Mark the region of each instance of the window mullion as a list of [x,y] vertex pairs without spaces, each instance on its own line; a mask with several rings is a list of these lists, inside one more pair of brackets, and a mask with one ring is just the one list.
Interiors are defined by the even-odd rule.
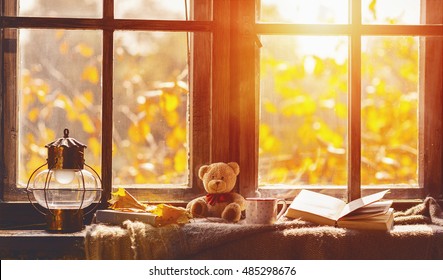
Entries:
[[[102,85],[102,159],[101,157],[103,190],[102,199],[102,203],[106,203],[106,201],[110,199],[112,186],[112,144],[113,122],[113,35],[114,30],[105,29],[103,32],[103,44]],[[114,21],[114,0],[103,0],[103,17],[104,21]]]
[[[211,136],[211,78],[207,76],[211,71],[211,34],[204,32],[196,32],[191,38],[190,70],[190,93],[189,102],[190,106],[189,143],[189,182],[190,186],[199,190],[203,189],[202,181],[198,176],[198,168],[203,165],[211,162],[211,147],[212,143]],[[212,9],[211,0],[193,0],[192,11],[193,20],[211,20],[211,13]]]
[[[419,89],[419,184],[424,190],[423,195],[429,195],[435,197],[442,197],[443,169],[443,152],[442,131],[443,127],[441,121],[443,114],[442,101],[443,103],[443,41],[441,36],[443,29],[440,25],[440,37],[425,37],[420,42],[420,51],[419,72],[420,72]],[[441,1],[435,0],[426,0],[421,3],[421,24],[442,24],[443,20]]]
[[212,95],[212,124],[211,128],[212,138],[211,162],[224,161],[230,161],[229,154],[229,140],[230,135],[229,120],[229,116],[230,102],[229,98],[230,86],[230,48],[231,44],[230,39],[230,22],[231,18],[230,11],[230,0],[213,1],[213,17],[214,23],[213,46],[213,50]]
[[[18,33],[17,29],[7,28],[3,28],[1,34],[2,45],[0,54],[2,57],[2,82],[1,86],[2,94],[2,109],[3,123],[2,134],[0,139],[3,140],[2,153],[1,172],[3,192],[0,197],[5,200],[12,200],[21,195],[15,189],[18,164],[17,158],[18,136],[18,101],[16,93],[17,91],[17,47]],[[17,5],[16,1],[2,1],[0,8],[3,16],[13,16],[17,15]]]
[[361,195],[361,1],[349,1],[350,9],[350,17],[352,28],[352,32],[350,36],[349,55],[348,78],[349,87],[348,88],[349,93],[348,100],[348,186],[348,201],[351,201],[360,197]]

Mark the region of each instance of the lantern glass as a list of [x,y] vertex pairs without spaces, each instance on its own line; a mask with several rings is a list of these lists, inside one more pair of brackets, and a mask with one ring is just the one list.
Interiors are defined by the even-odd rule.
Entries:
[[51,169],[49,170],[43,170],[36,175],[33,183],[30,188],[37,203],[43,207],[49,209],[82,209],[94,203],[99,201],[101,194],[101,184],[92,173],[84,169],[80,170],[66,169]]

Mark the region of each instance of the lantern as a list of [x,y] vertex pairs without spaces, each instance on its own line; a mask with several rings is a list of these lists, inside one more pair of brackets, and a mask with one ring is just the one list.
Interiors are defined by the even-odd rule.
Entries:
[[[94,203],[99,203],[101,196],[101,179],[95,170],[84,162],[84,150],[87,146],[74,139],[69,137],[69,129],[64,129],[64,137],[50,143],[45,146],[48,150],[48,154],[47,163],[36,169],[31,175],[28,181],[26,190],[30,201],[37,211],[46,216],[47,230],[53,232],[75,232],[84,229],[84,217],[96,208],[84,214],[84,209]],[[31,200],[31,194],[35,201],[42,207],[38,207]],[[93,172],[83,169],[86,165]],[[47,165],[47,169],[37,172]]]

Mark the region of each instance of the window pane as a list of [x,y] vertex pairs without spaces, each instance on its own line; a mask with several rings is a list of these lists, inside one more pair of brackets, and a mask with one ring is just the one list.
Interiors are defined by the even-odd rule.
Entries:
[[348,41],[347,37],[281,36],[261,36],[263,47],[261,51],[261,105],[259,151],[259,184],[283,184],[304,185],[308,184],[325,185],[345,185],[347,178],[346,138],[347,128],[347,70]]
[[418,90],[419,76],[418,69],[419,45],[418,38],[412,37],[363,37],[362,46],[362,185],[387,184],[417,184],[418,130]]
[[362,22],[365,24],[420,24],[420,4],[421,0],[362,0]]
[[348,0],[336,0],[332,1],[328,0],[261,0],[261,9],[260,20],[266,22],[281,22],[307,24],[339,24],[348,23]]
[[45,145],[63,136],[63,128],[68,128],[72,137],[87,145],[85,157],[86,163],[92,166],[96,171],[100,172],[101,138],[101,55],[102,34],[98,31],[90,31],[22,29],[19,33],[19,90],[19,164],[19,184],[26,185],[29,175],[39,166],[46,162],[47,152]]
[[121,31],[115,33],[114,114],[114,153],[113,162],[114,184],[187,184],[188,170],[188,66],[187,60],[188,52],[188,43],[187,34],[183,32],[127,32]]
[[115,0],[115,18],[134,19],[140,19],[163,20],[187,20],[187,14],[189,19],[189,0]]
[[102,8],[103,0],[62,0],[64,1],[56,0],[19,0],[19,16],[46,17],[63,17],[86,18],[98,18],[102,17]]

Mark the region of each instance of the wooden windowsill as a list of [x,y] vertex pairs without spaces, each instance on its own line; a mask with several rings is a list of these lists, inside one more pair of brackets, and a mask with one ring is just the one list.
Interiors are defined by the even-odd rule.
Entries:
[[45,260],[66,259],[85,259],[84,243],[85,231],[82,231],[74,233],[50,233],[44,230],[0,230],[0,259],[10,259],[19,260],[23,259],[32,260],[41,259]]
[[[74,233],[51,233],[41,229],[27,229],[25,230],[0,230],[0,259],[5,260],[79,260],[86,259],[85,243],[86,230]],[[416,234],[413,226],[398,226],[392,233],[387,235],[362,231],[364,232],[349,232],[350,235],[341,233],[339,240],[326,234],[323,238],[326,240],[331,239],[327,244],[331,243],[331,248],[325,250],[339,249],[333,246],[341,246],[346,238],[365,248],[372,248],[371,242],[371,238],[379,238],[383,236],[392,241],[389,245],[392,251],[395,249],[406,252],[410,251],[412,242],[419,244],[427,244],[433,242],[432,248],[436,247],[438,252],[427,252],[425,247],[415,248],[415,250],[424,251],[422,255],[406,254],[400,256],[403,258],[436,258],[440,259],[442,252],[438,250],[443,241],[443,228],[430,225],[417,225],[418,232]],[[283,232],[271,232],[262,234],[252,235],[241,240],[237,240],[223,246],[221,248],[228,246],[233,251],[239,244],[250,243],[248,246],[259,243],[283,234]],[[287,244],[284,246],[297,246],[298,241],[293,238],[298,238],[304,236],[302,235],[294,235],[289,243],[287,236],[283,239]],[[304,233],[312,236],[313,239],[319,235],[314,233],[325,227],[314,227]],[[374,256],[378,258],[384,257],[391,258],[383,252],[379,253],[384,248],[377,248],[374,252],[381,255]],[[241,257],[252,258],[243,251],[233,254],[237,257]],[[360,255],[345,255],[342,256],[360,258]],[[208,256],[210,258],[217,258],[217,254]],[[428,228],[428,232],[423,233],[423,228]],[[222,250],[218,247],[211,251]],[[280,258],[276,252],[275,258]],[[346,250],[344,246],[339,250]],[[288,258],[288,256],[283,255],[282,258]],[[338,243],[334,245],[330,242]],[[298,248],[302,250],[304,247]],[[261,256],[254,256],[258,258]],[[395,255],[393,257],[399,257]]]

